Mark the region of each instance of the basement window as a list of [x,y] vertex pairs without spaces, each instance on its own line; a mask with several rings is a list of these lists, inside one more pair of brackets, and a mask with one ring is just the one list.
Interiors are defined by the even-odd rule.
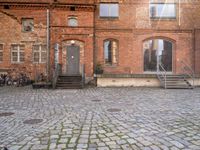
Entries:
[[22,21],[22,31],[25,32],[32,32],[34,29],[34,20],[29,18],[23,18]]
[[33,62],[36,63],[45,63],[46,61],[47,49],[46,45],[33,45]]
[[4,61],[3,60],[3,44],[0,44],[0,62]]
[[11,59],[13,63],[20,63],[25,61],[25,45],[13,44],[11,46],[11,55],[12,59]]

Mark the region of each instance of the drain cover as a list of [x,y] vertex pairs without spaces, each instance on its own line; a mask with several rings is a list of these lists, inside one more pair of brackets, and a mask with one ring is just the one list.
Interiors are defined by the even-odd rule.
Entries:
[[92,102],[101,102],[101,100],[97,100],[99,99],[95,100],[92,100]]
[[121,110],[122,109],[114,108],[110,108],[112,109],[108,109],[107,111],[112,112],[120,112]]
[[28,119],[30,120],[26,120],[22,123],[27,124],[37,124],[43,121],[43,119]]
[[9,112],[2,112],[1,114],[0,112],[0,117],[4,117],[13,115],[15,113]]

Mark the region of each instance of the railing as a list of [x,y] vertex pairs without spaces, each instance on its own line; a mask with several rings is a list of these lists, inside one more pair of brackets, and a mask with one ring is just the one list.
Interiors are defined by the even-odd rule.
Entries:
[[53,89],[57,88],[56,87],[57,82],[59,74],[60,74],[61,70],[61,66],[62,65],[58,64],[55,66],[55,70],[53,72],[53,78],[52,83],[53,81],[52,86],[53,84]]
[[186,75],[190,80],[191,78],[192,84],[190,83],[193,88],[194,88],[195,84],[194,83],[195,78],[195,74],[193,70],[186,62],[182,61],[181,62],[181,66],[182,64],[181,68],[183,72],[184,76],[185,75],[184,77],[186,80],[186,76],[185,78]]
[[82,87],[84,87],[85,83],[85,64],[82,64],[82,68],[80,69],[82,69],[81,74],[82,72]]
[[[163,80],[164,79],[164,88],[166,88],[167,72],[162,64],[159,64],[159,68],[157,74],[158,77],[161,82],[161,84]],[[162,78],[159,76],[163,76],[162,77],[163,79],[160,79]]]

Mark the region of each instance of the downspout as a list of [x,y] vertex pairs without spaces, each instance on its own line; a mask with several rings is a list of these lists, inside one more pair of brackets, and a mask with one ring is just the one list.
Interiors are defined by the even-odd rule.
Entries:
[[47,42],[47,60],[46,64],[47,76],[47,82],[49,82],[50,78],[50,12],[48,8],[47,10],[47,40],[46,38]]
[[93,18],[93,75],[95,73],[96,61],[96,15],[95,17],[96,13],[96,1],[94,1],[94,5]]
[[194,76],[196,73],[196,30],[194,27],[193,34],[193,59],[194,57],[193,61],[194,65],[193,64],[194,69],[193,67],[194,71]]

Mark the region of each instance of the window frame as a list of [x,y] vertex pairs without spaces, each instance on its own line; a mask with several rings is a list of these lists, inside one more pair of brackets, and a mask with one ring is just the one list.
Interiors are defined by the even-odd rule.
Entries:
[[[107,2],[103,3],[100,3],[99,6],[99,17],[103,19],[118,19],[119,18],[120,10],[119,3],[108,3],[110,2],[106,3]],[[108,15],[103,15],[102,17],[101,12],[101,5],[108,5],[109,9],[108,7],[109,11],[108,9],[109,13]],[[112,15],[114,16],[111,16],[110,14],[111,10],[110,6],[111,8],[111,5],[117,5],[117,16]]]
[[[21,18],[22,32],[26,33],[33,32],[34,32],[34,18]],[[32,31],[28,31],[24,30],[24,22],[28,20],[32,20],[33,24],[31,30]]]
[[[32,55],[33,63],[38,63],[43,64],[47,62],[47,56],[46,58],[47,52],[47,45],[43,44],[36,44],[32,45]],[[35,57],[34,56],[36,55],[34,55],[36,52],[39,53],[39,61],[35,61]],[[42,53],[44,53],[45,51],[45,61],[42,61]],[[34,46],[39,46],[39,50],[38,51],[34,50]],[[45,48],[45,50],[42,50],[43,45]]]
[[[24,63],[25,62],[25,45],[23,44],[11,44],[11,63],[17,64],[18,63]],[[14,61],[13,58],[13,52],[17,52],[17,61]],[[21,57],[20,53],[23,53],[24,55],[24,60],[22,61],[21,62]],[[12,50],[13,46],[17,46],[17,50],[13,50],[13,48]],[[24,48],[23,52],[20,48],[20,46],[23,46]]]
[[[104,62],[104,64],[107,66],[117,66],[118,65],[118,61],[119,47],[119,41],[116,39],[105,39],[103,42],[103,54],[104,58],[103,56]],[[116,51],[114,56],[113,54],[113,50],[111,47],[111,62],[106,62],[105,55],[105,43],[107,42],[110,41],[112,45],[113,42],[117,43],[116,44]],[[116,62],[114,64],[113,59],[115,55]]]
[[[172,3],[159,2],[161,3],[157,2],[150,2],[149,7],[149,15],[150,19],[155,20],[160,20],[158,19],[167,20],[176,20],[177,18],[177,4],[175,3],[170,2]],[[175,14],[174,15],[176,16],[152,16],[151,13],[151,5],[174,5],[174,12]]]
[[[0,53],[2,53],[2,58],[1,60],[0,58],[0,63],[4,62],[3,61],[4,49],[4,44],[0,43],[1,46],[2,44],[2,49],[0,49]],[[1,54],[0,57],[1,58]]]

